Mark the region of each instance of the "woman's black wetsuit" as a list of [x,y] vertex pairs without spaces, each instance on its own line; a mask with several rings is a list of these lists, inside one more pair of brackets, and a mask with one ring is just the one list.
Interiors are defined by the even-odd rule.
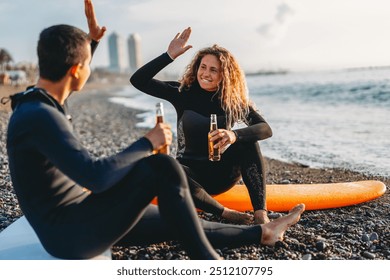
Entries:
[[136,88],[150,95],[167,100],[173,105],[177,113],[177,135],[178,147],[176,158],[182,165],[187,173],[191,192],[196,206],[208,212],[221,215],[224,207],[210,196],[224,192],[231,188],[241,177],[248,189],[254,210],[265,209],[265,177],[263,160],[257,140],[268,139],[272,134],[271,129],[261,115],[251,107],[245,122],[249,127],[234,130],[238,140],[227,149],[218,162],[212,162],[208,160],[208,149],[207,136],[210,126],[210,114],[218,114],[218,128],[226,128],[226,117],[220,101],[218,92],[209,92],[202,89],[196,81],[192,84],[190,88],[179,92],[179,82],[165,82],[154,79],[155,75],[172,61],[168,54],[164,53],[135,72],[130,81]]
[[[246,244],[259,243],[262,229],[258,226],[247,227],[206,222],[199,222],[188,188],[186,176],[179,164],[169,156],[161,155],[150,156],[152,151],[152,144],[145,138],[141,138],[119,153],[110,157],[94,160],[75,136],[66,109],[42,89],[33,88],[12,98],[13,113],[9,122],[7,138],[7,147],[10,171],[14,189],[18,198],[21,209],[37,234],[44,248],[55,257],[70,259],[90,258],[103,252],[115,244],[124,245],[138,245],[176,239],[182,241],[191,259],[213,259],[218,257],[207,240],[214,246],[240,246]],[[156,195],[159,200],[159,209],[149,204]]]

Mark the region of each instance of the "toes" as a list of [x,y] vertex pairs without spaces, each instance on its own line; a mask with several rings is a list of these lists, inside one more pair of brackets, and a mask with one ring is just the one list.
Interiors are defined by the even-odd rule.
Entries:
[[305,209],[305,204],[302,203],[297,205],[288,212],[290,213],[296,212],[303,213]]

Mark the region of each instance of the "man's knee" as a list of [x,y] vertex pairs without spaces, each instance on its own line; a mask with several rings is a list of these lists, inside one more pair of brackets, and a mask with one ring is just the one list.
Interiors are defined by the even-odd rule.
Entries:
[[150,156],[149,159],[149,163],[152,169],[156,175],[162,179],[168,179],[172,181],[176,181],[181,184],[182,184],[186,177],[185,173],[181,166],[177,161],[177,160],[169,156],[162,154],[155,154],[157,155]]

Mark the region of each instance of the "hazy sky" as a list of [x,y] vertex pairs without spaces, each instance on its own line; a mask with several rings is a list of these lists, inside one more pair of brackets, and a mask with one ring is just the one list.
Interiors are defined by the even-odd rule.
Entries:
[[[166,50],[168,44],[175,34],[188,26],[192,26],[193,32],[189,42],[195,47],[167,69],[180,73],[198,49],[216,43],[229,49],[237,58],[244,69],[248,71],[282,68],[293,70],[314,70],[353,67],[390,65],[390,0],[192,0],[93,0],[100,25],[106,25],[108,29],[107,35],[114,31],[121,35],[125,41],[130,33],[138,32],[142,39],[142,55],[145,63]],[[36,44],[39,33],[42,29],[54,24],[65,23],[87,29],[82,0],[0,0],[0,47],[8,50],[16,62],[25,61],[36,61]],[[107,36],[102,41],[94,57],[93,66],[108,66]]]

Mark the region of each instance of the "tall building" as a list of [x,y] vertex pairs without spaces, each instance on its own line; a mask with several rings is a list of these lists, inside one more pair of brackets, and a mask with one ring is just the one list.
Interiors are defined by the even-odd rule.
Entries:
[[141,42],[141,38],[139,34],[135,33],[134,33],[129,36],[127,43],[128,43],[128,50],[129,64],[130,70],[132,73],[142,66]]
[[122,38],[118,34],[114,32],[108,37],[109,51],[110,71],[115,72],[121,72],[124,68],[124,64],[123,66],[124,60],[124,56],[122,42]]

